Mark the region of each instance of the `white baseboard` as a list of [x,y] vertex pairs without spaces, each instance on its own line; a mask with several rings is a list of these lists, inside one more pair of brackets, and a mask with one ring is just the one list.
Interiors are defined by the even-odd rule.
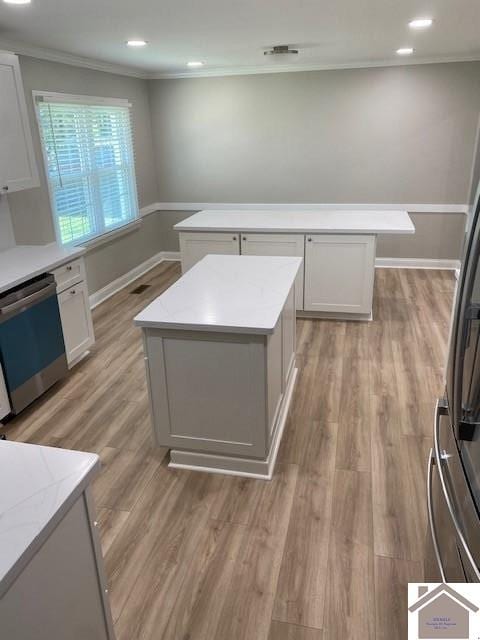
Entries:
[[379,258],[377,257],[375,261],[375,266],[378,268],[396,268],[419,269],[433,269],[456,270],[460,269],[460,261],[452,259],[433,259],[411,258]]
[[114,280],[99,290],[89,296],[89,301],[91,310],[124,288],[162,262],[169,260],[180,260],[180,256],[179,252],[159,252],[133,269]]
[[179,251],[164,251],[166,252],[162,252],[163,258],[163,260],[170,261],[179,261],[181,260],[181,256]]

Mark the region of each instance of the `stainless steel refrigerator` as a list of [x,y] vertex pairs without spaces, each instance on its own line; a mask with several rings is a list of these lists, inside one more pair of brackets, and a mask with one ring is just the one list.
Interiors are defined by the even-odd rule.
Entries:
[[445,396],[438,400],[435,411],[433,445],[428,463],[427,488],[429,526],[425,567],[425,580],[435,582],[480,582],[480,190],[477,194],[472,207],[463,253],[462,264],[458,280],[451,326],[447,362]]

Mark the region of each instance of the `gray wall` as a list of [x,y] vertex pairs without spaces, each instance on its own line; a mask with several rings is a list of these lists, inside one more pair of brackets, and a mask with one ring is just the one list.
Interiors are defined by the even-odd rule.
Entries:
[[[152,120],[160,198],[164,202],[274,202],[464,204],[469,203],[469,188],[476,130],[480,109],[480,62],[362,69],[156,81],[150,83]],[[379,256],[451,259],[459,258],[466,218],[463,214],[411,214],[418,230],[414,237],[384,237],[378,242]],[[173,238],[168,249],[178,248]]]
[[476,130],[480,106],[480,62],[396,67],[155,81],[151,83],[151,107],[160,197],[163,202],[259,202],[384,203],[467,203]]
[[6,195],[0,195],[0,251],[8,249],[15,245],[15,241],[12,222]]
[[[41,182],[41,187],[12,194],[8,196],[15,237],[17,244],[41,244],[54,241],[55,237],[38,130],[32,99],[32,90],[42,90],[107,97],[127,98],[132,104],[132,114],[138,194],[140,208],[158,201],[157,180],[154,164],[148,89],[148,83],[144,80],[75,67],[21,56],[20,63]],[[153,221],[149,220],[136,231],[104,245],[86,255],[86,261],[89,289],[91,293],[144,261],[162,249],[162,235]]]
[[[55,239],[36,121],[31,94],[32,89],[127,98],[134,104],[132,110],[139,202],[141,207],[156,202],[219,202],[466,203],[480,103],[480,63],[470,63],[174,80],[148,81],[54,63],[22,56],[20,60],[42,186],[8,196],[16,241],[20,244],[42,244]],[[146,217],[139,229],[88,252],[86,259],[90,292],[94,292],[158,252],[178,250],[178,238],[171,226],[193,212],[163,212]],[[377,248],[381,257],[457,258],[463,235],[464,215],[441,214],[412,214],[417,230],[415,237],[382,237]]]

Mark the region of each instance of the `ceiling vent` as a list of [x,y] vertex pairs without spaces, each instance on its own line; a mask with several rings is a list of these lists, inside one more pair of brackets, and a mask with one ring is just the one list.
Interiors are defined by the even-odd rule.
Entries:
[[275,56],[279,57],[289,55],[296,55],[300,52],[296,49],[290,48],[290,45],[278,45],[269,50],[264,51],[264,55]]

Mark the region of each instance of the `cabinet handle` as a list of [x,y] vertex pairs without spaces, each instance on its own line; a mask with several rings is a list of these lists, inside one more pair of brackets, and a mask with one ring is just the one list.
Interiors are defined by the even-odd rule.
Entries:
[[247,238],[245,237],[242,238],[243,241],[247,241]]
[[9,188],[8,185],[4,185],[6,186],[2,187],[3,192],[4,191],[8,191]]
[[77,290],[70,290],[70,294],[73,295],[75,295],[76,291]]
[[312,240],[312,238],[307,238],[308,242],[311,242]]
[[70,265],[69,264],[66,268],[67,271],[71,271],[72,270],[72,266]]
[[235,236],[233,236],[232,240],[235,241],[237,240],[237,237]]

